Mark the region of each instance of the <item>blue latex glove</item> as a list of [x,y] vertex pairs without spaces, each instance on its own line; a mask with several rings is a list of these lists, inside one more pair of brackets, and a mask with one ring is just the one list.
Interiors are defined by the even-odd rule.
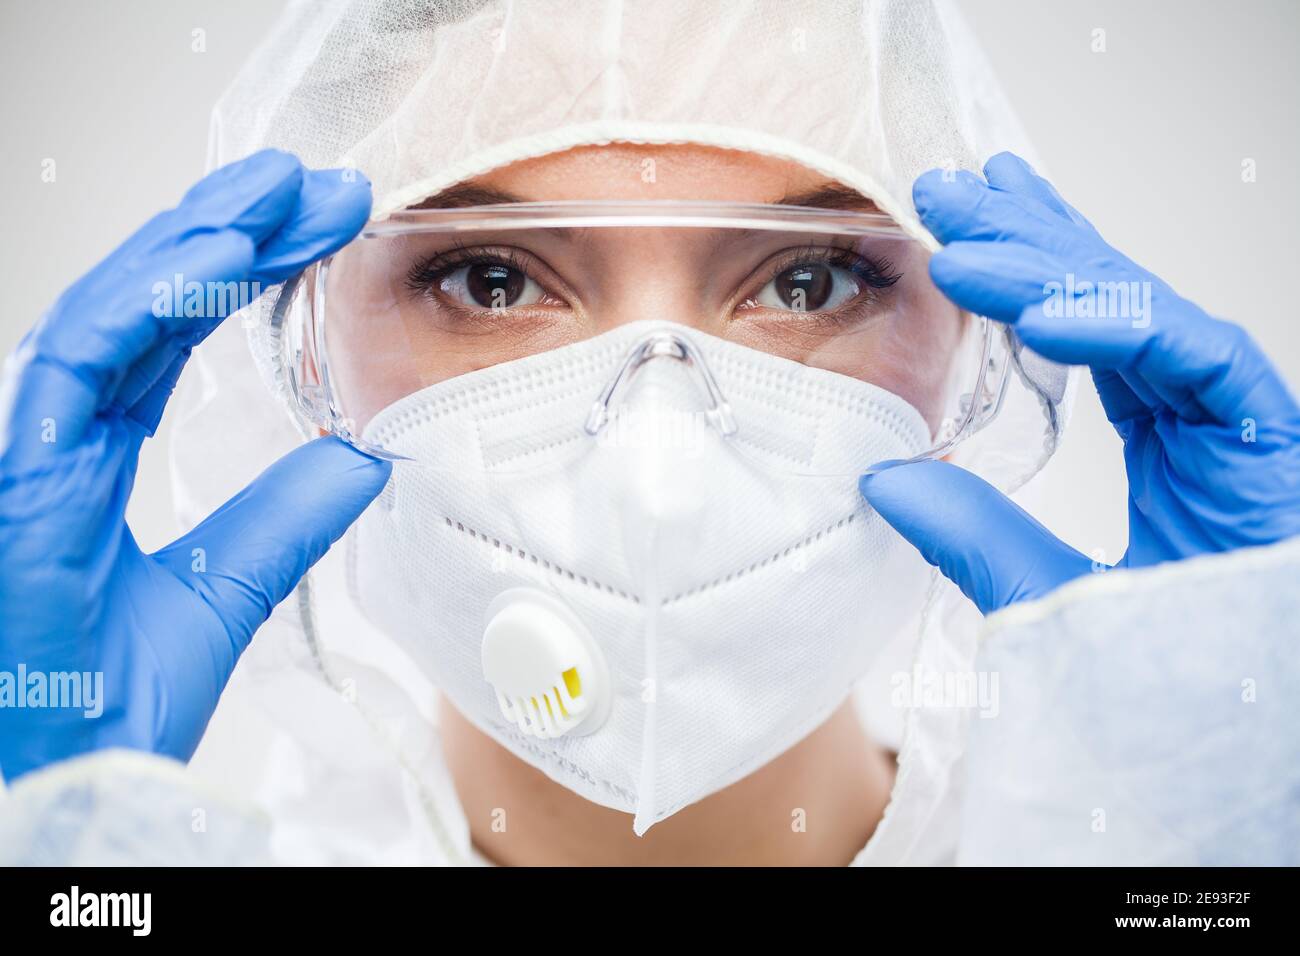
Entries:
[[[988,161],[984,180],[964,171],[948,182],[938,170],[926,173],[914,184],[914,203],[926,227],[946,246],[932,258],[930,272],[938,287],[960,307],[1012,325],[1024,344],[1058,362],[1089,366],[1106,414],[1123,440],[1129,491],[1129,546],[1118,567],[1132,567],[1275,542],[1300,533],[1300,408],[1269,361],[1241,327],[1214,319],[1114,249],[1020,158],[1005,152]],[[986,613],[1021,600],[1034,599],[1093,569],[1093,562],[1058,539],[984,481],[953,465],[934,461],[871,470],[860,482],[861,492],[874,508]],[[1110,318],[1072,317],[1087,309],[1064,310],[1057,288],[1066,288],[1071,274],[1076,291],[1085,281],[1138,283],[1139,296],[1150,289],[1146,309]]]
[[[287,455],[190,533],[153,555],[143,554],[123,520],[142,441],[152,433],[190,352],[225,316],[155,317],[156,282],[170,289],[177,274],[186,282],[277,282],[354,237],[371,209],[368,182],[333,171],[307,171],[289,154],[266,151],[212,173],[189,192],[176,209],[158,215],[65,293],[22,342],[5,370],[0,456],[0,770],[8,779],[58,759],[109,746],[137,748],[185,759],[193,753],[242,650],[273,608],[384,486],[390,468],[331,438],[312,442]],[[102,695],[96,703],[88,693],[73,707],[16,707],[13,693],[20,666],[31,676],[59,672],[102,673]],[[29,675],[24,702],[39,701]]]

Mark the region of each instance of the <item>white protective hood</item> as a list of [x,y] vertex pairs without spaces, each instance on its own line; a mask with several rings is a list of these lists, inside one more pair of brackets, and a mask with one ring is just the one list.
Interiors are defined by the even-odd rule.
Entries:
[[[491,169],[576,146],[614,142],[703,144],[791,159],[859,191],[933,248],[911,204],[911,182],[929,167],[978,170],[991,154],[1008,148],[1034,162],[1032,150],[970,32],[947,4],[926,2],[628,0],[389,2],[361,1],[293,4],[223,98],[214,113],[210,161],[215,167],[269,146],[294,151],[309,167],[356,166],[373,181],[376,218]],[[430,716],[433,692],[348,603],[333,553],[263,629],[242,662],[195,764],[199,772],[237,762],[247,768],[246,786],[284,822],[277,832],[278,850],[293,861],[465,859],[464,823],[442,773]],[[284,407],[276,409],[266,333],[267,296],[199,349],[178,399],[172,451],[176,501],[186,527],[205,515],[303,437]],[[889,715],[901,727],[872,726],[877,736],[902,750],[894,799],[862,862],[925,862],[946,857],[953,845],[950,783],[964,747],[966,714],[956,710],[890,709],[888,672],[863,681],[864,711]],[[961,447],[954,459],[1010,492],[1036,473],[1056,448],[1072,389],[1065,369],[1023,351],[997,421]],[[936,578],[922,622],[899,638],[894,661],[924,670],[970,671],[979,616],[949,584]],[[318,714],[341,703],[375,731],[358,739]],[[359,788],[390,786],[382,806]]]

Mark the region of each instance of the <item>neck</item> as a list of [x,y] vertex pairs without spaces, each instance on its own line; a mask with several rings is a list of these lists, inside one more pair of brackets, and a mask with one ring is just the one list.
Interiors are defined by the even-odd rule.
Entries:
[[893,783],[894,765],[891,757],[866,737],[849,701],[844,704],[816,731],[757,772],[653,826],[643,838],[634,836],[630,815],[588,802],[526,764],[469,723],[444,698],[441,709],[441,734],[445,755],[477,849],[495,863],[506,865],[846,865],[865,844],[882,816]]

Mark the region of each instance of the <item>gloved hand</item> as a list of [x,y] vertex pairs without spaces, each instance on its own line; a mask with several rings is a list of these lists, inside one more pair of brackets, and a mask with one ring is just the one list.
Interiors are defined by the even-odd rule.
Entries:
[[[1089,366],[1105,412],[1123,440],[1129,491],[1129,546],[1118,566],[1127,568],[1275,542],[1300,533],[1300,410],[1275,369],[1241,327],[1213,318],[1107,244],[1096,231],[1020,158],[1004,152],[985,165],[985,180],[964,171],[946,183],[939,170],[923,174],[914,185],[914,203],[925,225],[946,246],[931,259],[930,273],[938,287],[960,307],[1011,325],[1027,347],[1057,362]],[[895,466],[882,462],[861,479],[860,488],[868,502],[986,613],[1015,602],[1039,597],[1093,569],[1093,561],[1060,541],[983,480],[943,461]],[[1136,283],[1127,316],[1073,317],[1088,314],[1086,283]],[[1074,309],[1063,303],[1073,287]]]
[[[268,150],[214,172],[194,187],[176,209],[158,215],[64,294],[26,337],[6,365],[0,407],[0,741],[0,771],[8,779],[61,758],[108,746],[136,748],[188,759],[197,745],[237,660],[261,622],[384,486],[390,467],[330,438],[309,443],[281,459],[190,533],[155,554],[143,554],[123,520],[142,442],[154,429],[190,352],[225,316],[155,316],[156,283],[170,291],[177,275],[186,283],[277,282],[347,242],[370,213],[369,183],[334,171],[305,171],[293,156]],[[79,693],[62,675],[79,674]]]

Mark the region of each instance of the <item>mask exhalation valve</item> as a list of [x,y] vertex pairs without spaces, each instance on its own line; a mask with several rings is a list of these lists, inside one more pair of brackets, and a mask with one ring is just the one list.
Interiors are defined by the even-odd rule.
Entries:
[[494,687],[501,715],[526,735],[546,740],[570,734],[586,735],[598,729],[607,719],[612,699],[609,672],[601,651],[582,621],[560,599],[536,588],[520,587],[504,591],[491,602],[486,613],[481,655],[484,678]]

